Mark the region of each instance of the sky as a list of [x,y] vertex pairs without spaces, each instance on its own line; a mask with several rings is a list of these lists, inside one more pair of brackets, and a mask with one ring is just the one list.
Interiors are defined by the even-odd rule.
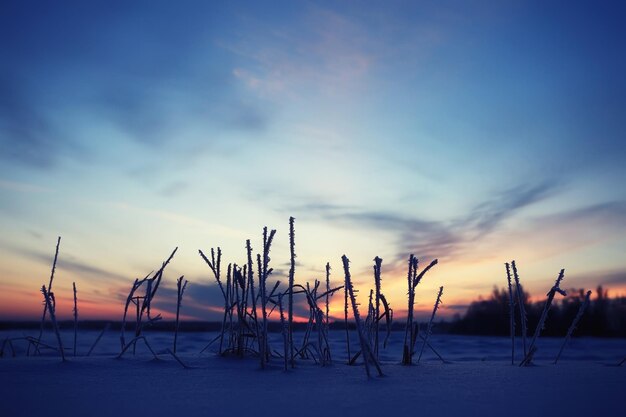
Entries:
[[[278,230],[271,255],[275,278],[285,284],[289,268],[288,217],[295,217],[298,284],[325,278],[324,265],[329,261],[333,285],[343,284],[341,256],[347,254],[362,304],[373,285],[373,257],[382,257],[382,290],[399,318],[406,310],[406,267],[409,254],[416,254],[422,268],[435,258],[440,260],[415,291],[418,316],[432,309],[439,286],[444,285],[442,317],[463,313],[469,302],[507,284],[504,263],[516,259],[523,287],[537,300],[545,296],[561,268],[565,268],[564,287],[593,289],[602,284],[613,296],[626,294],[626,101],[625,6],[620,2],[307,1],[261,2],[78,1],[54,2],[8,0],[0,4],[0,320],[35,319],[41,314],[41,285],[48,283],[57,237],[62,236],[54,286],[59,318],[71,317],[72,282],[77,282],[80,318],[121,319],[123,303],[134,279],[157,269],[175,247],[180,248],[168,268],[154,305],[169,319],[175,307],[175,280],[182,275],[190,281],[181,312],[184,320],[218,320],[221,294],[197,250],[221,246],[225,263],[245,263],[245,239],[251,239],[255,253],[261,250],[263,225]],[[333,297],[331,315],[340,316],[344,297]]]

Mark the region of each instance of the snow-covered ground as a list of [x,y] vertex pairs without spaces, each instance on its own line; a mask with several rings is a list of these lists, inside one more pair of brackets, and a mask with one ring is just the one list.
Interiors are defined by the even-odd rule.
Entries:
[[[136,416],[226,416],[263,415],[304,416],[344,415],[367,416],[373,415],[470,416],[572,416],[587,415],[624,416],[623,396],[626,383],[626,365],[614,367],[626,354],[626,339],[573,339],[556,366],[552,363],[560,347],[561,339],[541,338],[534,366],[522,368],[510,365],[510,339],[504,338],[432,335],[432,345],[449,363],[442,363],[427,349],[420,364],[409,367],[399,365],[403,334],[395,333],[381,355],[385,377],[367,380],[362,366],[347,366],[343,331],[331,331],[334,365],[322,368],[311,361],[298,361],[296,369],[284,373],[280,357],[272,360],[270,368],[262,371],[256,358],[219,357],[210,352],[198,353],[216,335],[207,333],[184,333],[179,336],[178,354],[191,369],[182,368],[165,350],[172,347],[172,333],[147,332],[150,343],[159,353],[161,360],[155,361],[141,343],[135,356],[131,354],[119,360],[113,358],[119,351],[119,332],[107,332],[90,357],[83,357],[99,332],[85,331],[79,333],[78,358],[69,353],[69,361],[63,364],[52,351],[37,357],[24,357],[25,342],[16,342],[16,358],[8,350],[0,361],[0,416]],[[1,340],[8,336],[37,335],[35,331],[0,331]],[[72,347],[72,333],[62,334],[66,347]],[[54,346],[54,336],[47,331],[44,340]],[[282,346],[274,342],[274,349],[281,352]]]

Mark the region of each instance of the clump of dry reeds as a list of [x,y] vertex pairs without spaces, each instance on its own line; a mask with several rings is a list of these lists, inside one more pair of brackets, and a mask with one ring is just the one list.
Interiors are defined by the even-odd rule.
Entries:
[[[121,333],[120,335],[121,349],[120,357],[132,344],[134,352],[137,341],[143,339],[149,348],[149,344],[142,334],[143,329],[148,326],[161,319],[161,315],[151,316],[151,305],[162,280],[164,271],[166,267],[174,256],[178,248],[175,248],[165,262],[163,262],[161,268],[154,274],[149,274],[141,280],[135,279],[126,301],[122,320]],[[125,339],[126,324],[129,308],[131,304],[135,304],[135,334],[133,339],[127,343]],[[136,295],[137,291],[142,288],[146,291],[143,296]]]
[[345,277],[345,284],[347,288],[352,307],[353,315],[355,321],[360,344],[361,350],[360,352],[364,363],[367,376],[370,377],[370,364],[375,366],[379,375],[382,376],[383,374],[378,360],[373,353],[364,331],[359,312],[354,289],[351,281],[351,277],[349,269],[349,259],[343,254],[342,259]]

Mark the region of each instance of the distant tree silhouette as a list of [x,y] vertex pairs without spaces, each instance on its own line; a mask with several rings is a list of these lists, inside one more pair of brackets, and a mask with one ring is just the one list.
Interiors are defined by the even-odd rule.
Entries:
[[[490,335],[505,336],[509,335],[509,297],[506,289],[494,288],[488,299],[481,298],[471,303],[465,315],[456,317],[449,326],[450,332],[459,334]],[[626,297],[610,298],[608,292],[602,286],[598,286],[592,297],[589,307],[582,318],[573,336],[618,337],[626,337]],[[542,335],[560,337],[565,335],[570,324],[584,300],[585,294],[585,289],[570,289],[567,296],[554,303],[549,315]],[[529,332],[534,330],[537,325],[545,300],[540,300],[533,303],[529,303],[529,294],[522,289],[522,299],[527,312]],[[515,314],[516,334],[520,335],[521,328],[519,314]]]

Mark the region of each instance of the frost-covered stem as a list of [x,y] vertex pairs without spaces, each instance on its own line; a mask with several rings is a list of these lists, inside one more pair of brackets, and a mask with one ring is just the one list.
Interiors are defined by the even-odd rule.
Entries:
[[295,260],[296,256],[295,251],[295,237],[294,224],[295,218],[290,216],[289,221],[290,256],[290,264],[288,288],[288,338],[290,354],[290,361],[292,368],[295,367],[293,332],[293,291],[295,271]]
[[382,371],[378,362],[374,356],[364,334],[356,300],[349,270],[349,260],[344,254],[342,258],[346,280],[346,285],[347,285],[357,329],[358,334],[361,347],[361,352],[364,362],[367,376],[370,377],[370,373],[369,362],[371,361],[377,369],[379,376],[383,375]]
[[528,354],[527,349],[527,316],[525,308],[524,301],[523,291],[521,286],[517,268],[516,264],[514,259],[511,263],[516,287],[516,292],[519,310],[520,312],[520,317],[522,337],[523,342],[524,358]]
[[418,261],[414,254],[410,254],[408,264],[407,282],[408,294],[408,302],[407,317],[403,349],[403,354],[402,365],[409,365],[412,363],[413,347],[412,343],[414,339],[413,320],[414,290],[415,291],[416,272],[418,265]]
[[[329,307],[330,285],[330,265],[327,261],[326,268],[326,284],[325,307],[325,330],[326,338],[328,338],[329,332]],[[330,361],[332,360],[330,354],[330,349],[328,355]]]
[[381,285],[381,271],[382,259],[377,256],[374,259],[375,264],[374,267],[375,289],[375,293],[374,324],[374,354],[377,359],[379,356],[379,325],[380,307]]
[[[126,301],[123,315],[120,333],[120,337],[121,349],[124,349],[126,345],[125,338],[125,331],[128,312],[131,302],[133,302],[133,298],[134,294],[141,284],[141,283],[147,279],[147,275],[141,282],[139,279],[135,279],[132,286]],[[137,309],[139,308],[138,299],[136,303],[137,305]]]
[[[256,294],[254,285],[252,251],[250,240],[246,240],[247,260],[247,269],[250,288],[250,292],[252,305],[252,314],[254,322],[254,326],[255,334],[258,346],[258,351],[261,352],[261,344],[258,325],[257,314]],[[260,280],[260,274],[259,277]]]
[[[50,276],[49,283],[47,288],[47,292],[50,292],[52,289],[53,280],[55,272],[58,256],[61,237],[59,236],[57,241],[53,263]],[[38,344],[41,340],[43,333],[44,326],[47,310],[46,306],[44,304],[40,326],[40,332],[37,340]],[[36,346],[37,351],[39,346]]]
[[261,303],[261,322],[260,343],[260,350],[259,350],[261,365],[262,368],[265,368],[266,360],[266,349],[267,345],[266,338],[266,322],[267,318],[266,307],[266,287],[263,273],[263,269],[261,255],[257,253],[257,261],[259,272],[259,291]]
[[179,327],[179,322],[180,310],[182,302],[182,297],[188,282],[186,279],[183,284],[184,275],[177,280],[177,306],[176,310],[175,329],[174,341],[173,348],[173,352],[176,353],[177,349],[177,338]]
[[562,344],[558,354],[555,359],[554,364],[556,364],[560,358],[561,355],[565,347],[572,335],[590,302],[591,291],[587,291],[585,298],[583,302],[580,306],[578,311],[569,328],[568,329],[566,336]]
[[280,293],[278,297],[279,310],[280,316],[281,326],[281,330],[283,338],[284,352],[283,351],[284,361],[284,370],[286,371],[288,370],[289,356],[289,344],[288,329],[286,328],[286,324],[284,315],[283,304],[283,298],[284,294]]
[[547,299],[538,323],[534,333],[533,338],[530,345],[528,354],[521,363],[520,366],[527,365],[532,361],[532,357],[536,349],[535,344],[540,334],[544,327],[547,316],[554,298],[557,292],[564,296],[566,295],[566,292],[559,287],[560,283],[564,276],[564,269],[561,269],[554,286],[550,290],[547,294]]
[[276,230],[272,229],[268,236],[267,227],[264,227],[263,232],[263,282],[262,286],[263,290],[262,298],[263,320],[263,341],[264,345],[263,350],[264,352],[262,360],[262,367],[264,367],[269,357],[268,340],[267,313],[266,308],[269,298],[266,294],[266,284],[268,276],[271,274],[272,270],[269,266],[270,258],[269,254],[270,252],[271,246]]
[[511,348],[512,348],[511,355],[511,364],[514,365],[515,349],[515,329],[514,306],[512,286],[512,281],[509,263],[505,263],[508,284],[509,298],[509,304],[510,326]]
[[77,339],[78,319],[77,298],[77,291],[75,282],[72,283],[73,287],[73,297],[74,305],[73,309],[74,325],[74,336],[73,351],[73,355],[76,356],[77,354]]
[[348,283],[348,277],[349,276],[345,275],[344,288],[344,319],[346,334],[346,342],[347,350],[348,364],[350,364],[351,358],[350,343],[350,339],[348,323],[348,300],[349,296]]
[[232,348],[233,334],[233,315],[232,311],[233,307],[234,294],[235,288],[233,284],[232,271],[232,264],[229,263],[227,269],[227,282],[228,314],[228,320],[229,324],[228,333],[228,344],[227,349]]
[[44,297],[45,301],[45,305],[48,310],[53,326],[57,339],[60,353],[63,361],[65,362],[66,360],[62,343],[56,318],[53,298],[53,294],[47,291],[45,285],[42,285],[41,291]]
[[432,331],[432,329],[434,318],[441,302],[441,298],[443,291],[444,286],[441,286],[439,290],[438,294],[428,325],[427,330],[417,362],[419,364],[420,361],[425,348],[429,337]]

